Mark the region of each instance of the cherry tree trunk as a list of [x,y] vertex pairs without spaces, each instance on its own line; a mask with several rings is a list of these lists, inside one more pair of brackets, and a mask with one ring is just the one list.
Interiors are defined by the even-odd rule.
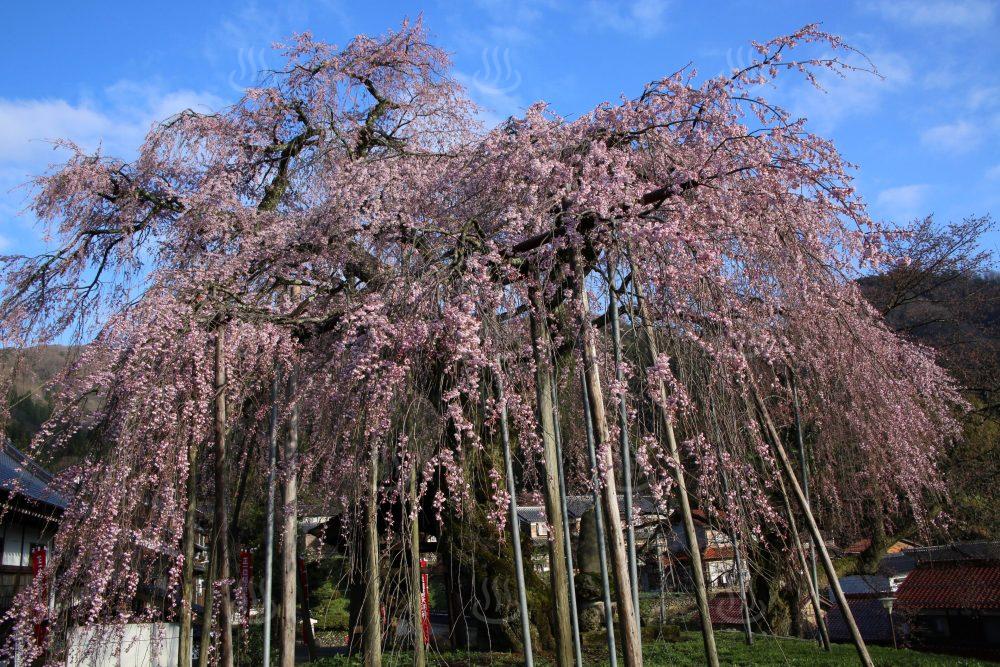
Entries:
[[225,326],[221,324],[217,327],[215,349],[215,438],[216,442],[214,466],[215,486],[213,540],[217,557],[216,575],[221,583],[219,593],[220,664],[224,667],[233,667],[232,623],[232,603],[230,595],[229,574],[229,551],[228,546],[229,536],[227,506],[228,494],[227,473],[227,434],[226,430],[227,412],[227,374],[225,358]]
[[543,451],[545,482],[543,489],[547,520],[551,527],[551,537],[548,541],[550,579],[553,598],[553,630],[556,648],[556,659],[558,667],[569,667],[573,662],[574,655],[569,602],[568,575],[564,540],[560,538],[564,532],[562,505],[564,501],[561,495],[558,474],[559,464],[554,422],[552,379],[548,362],[549,343],[547,326],[544,321],[545,313],[540,296],[532,291],[532,300],[536,312],[530,317],[532,345],[536,369],[536,394]]
[[817,545],[825,572],[850,632],[861,662],[866,667],[874,666],[839,582],[839,577],[833,564],[812,513],[778,433],[762,400],[755,386],[751,388],[754,400],[763,418],[780,465],[792,487],[793,492],[806,520],[813,543]]
[[287,384],[287,399],[290,403],[288,432],[283,444],[282,460],[285,476],[282,489],[283,507],[281,533],[281,574],[280,613],[281,622],[280,633],[280,667],[295,667],[297,567],[297,516],[298,426],[298,409],[296,405],[297,381],[295,369],[290,368]]
[[410,569],[409,596],[413,638],[413,667],[425,667],[426,659],[423,632],[422,581],[419,545],[420,541],[419,523],[418,519],[419,515],[416,462],[410,467],[409,482],[409,501],[412,514],[410,530]]
[[587,388],[596,446],[600,465],[606,472],[602,493],[603,509],[608,528],[608,547],[610,552],[618,606],[620,631],[625,663],[629,667],[643,664],[642,648],[637,619],[638,612],[633,603],[628,561],[622,521],[619,508],[608,424],[599,372],[594,334],[589,315],[589,302],[581,263],[577,257],[573,268],[577,276],[577,289],[582,311],[584,378]]
[[380,568],[379,558],[378,513],[378,447],[373,444],[371,454],[368,493],[365,516],[365,536],[366,558],[365,589],[363,609],[363,619],[364,623],[363,642],[364,664],[368,667],[380,667],[382,663],[382,637],[379,576]]
[[188,459],[187,500],[182,548],[184,563],[182,575],[181,618],[178,658],[178,667],[190,667],[192,660],[193,639],[192,634],[194,596],[195,592],[194,569],[195,547],[197,528],[197,475],[198,443],[192,432],[188,445]]
[[[690,553],[692,574],[702,631],[707,664],[713,667],[719,666],[717,650],[708,604],[707,592],[699,544],[691,510],[684,472],[671,416],[665,411],[668,400],[666,388],[661,379],[656,388],[659,398],[656,407],[666,432],[670,455],[673,460],[674,475],[687,545]],[[639,311],[650,361],[654,363],[658,356],[658,347],[654,330],[633,262],[632,266],[633,282]]]

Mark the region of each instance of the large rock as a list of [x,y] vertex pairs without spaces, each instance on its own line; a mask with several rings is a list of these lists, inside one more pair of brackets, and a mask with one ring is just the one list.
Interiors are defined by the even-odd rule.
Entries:
[[603,601],[593,601],[580,605],[578,618],[581,632],[586,633],[604,629],[605,617],[604,605]]

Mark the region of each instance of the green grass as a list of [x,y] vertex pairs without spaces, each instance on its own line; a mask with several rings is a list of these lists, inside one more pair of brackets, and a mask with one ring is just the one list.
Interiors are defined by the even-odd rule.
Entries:
[[[746,646],[742,633],[732,632],[717,632],[716,636],[720,663],[724,665],[796,665],[825,666],[858,665],[857,652],[852,644],[834,644],[830,653],[825,653],[814,641],[760,636],[752,647]],[[645,665],[704,665],[704,652],[700,634],[685,633],[683,641],[675,643],[656,643],[644,649]],[[984,663],[968,659],[922,653],[904,649],[896,650],[880,646],[870,646],[869,651],[876,665],[911,667],[984,665]]]
[[[813,641],[759,636],[753,647],[746,646],[741,633],[725,631],[716,633],[719,656],[722,665],[794,665],[825,666],[858,665],[858,660],[853,645],[836,644],[831,653],[825,653]],[[681,642],[647,642],[644,648],[644,664],[650,666],[704,666],[703,647],[700,634],[684,633]],[[967,667],[988,664],[981,661],[872,646],[869,650],[876,665],[897,667],[934,667],[938,666]],[[430,664],[454,667],[478,665],[510,666],[522,664],[520,656],[506,653],[449,652],[431,655]],[[585,665],[607,664],[607,654],[596,644],[585,649]],[[326,658],[311,664],[315,667],[337,667],[360,664],[358,659]],[[412,663],[409,653],[386,654],[383,664],[401,667]],[[552,665],[551,661],[542,656],[536,656],[536,665]]]

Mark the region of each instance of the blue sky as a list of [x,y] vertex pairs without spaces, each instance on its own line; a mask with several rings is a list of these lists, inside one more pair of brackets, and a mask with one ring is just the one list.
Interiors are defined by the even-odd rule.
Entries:
[[[854,2],[778,2],[682,3],[678,0],[571,0],[443,2],[197,2],[174,0],[170,2],[83,2],[4,3],[0,16],[5,35],[0,47],[0,224],[0,253],[34,253],[45,247],[40,230],[23,210],[26,192],[16,187],[61,158],[45,140],[65,137],[91,148],[102,145],[105,152],[130,157],[152,123],[183,109],[211,110],[235,101],[259,70],[279,64],[270,45],[295,32],[309,30],[323,40],[343,44],[357,33],[379,33],[421,13],[435,41],[453,54],[457,74],[492,121],[514,114],[535,100],[545,99],[564,115],[575,116],[604,101],[640,92],[644,83],[692,63],[703,77],[726,73],[749,62],[751,40],[765,40],[813,21],[842,36],[873,60],[884,78],[858,73],[843,79],[826,79],[827,93],[819,93],[792,75],[765,94],[807,119],[814,130],[834,139],[846,157],[858,165],[857,183],[877,218],[897,222],[932,213],[941,221],[1000,211],[1000,8],[995,0],[858,0]],[[983,245],[1000,247],[1000,233],[994,232]]]

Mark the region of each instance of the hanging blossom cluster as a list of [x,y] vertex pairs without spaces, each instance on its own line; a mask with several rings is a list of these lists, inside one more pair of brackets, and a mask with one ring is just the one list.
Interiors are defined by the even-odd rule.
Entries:
[[[29,637],[41,613],[53,627],[170,618],[178,582],[191,441],[207,454],[213,448],[214,342],[224,332],[229,432],[238,433],[243,453],[228,460],[232,476],[251,459],[265,466],[271,384],[296,378],[279,411],[284,425],[294,405],[307,444],[294,470],[312,496],[350,513],[369,495],[368,470],[378,460],[385,499],[413,467],[435,512],[458,511],[483,488],[497,524],[509,496],[496,472],[477,482],[469,464],[499,440],[496,379],[503,381],[510,428],[526,483],[537,480],[541,463],[535,365],[579,366],[583,321],[597,325],[598,371],[625,409],[645,487],[667,504],[674,462],[650,413],[655,403],[677,424],[683,460],[701,504],[750,537],[783,522],[775,504],[775,462],[750,397],[760,391],[780,428],[791,424],[790,377],[798,379],[803,417],[817,434],[813,461],[821,510],[859,512],[871,504],[923,520],[929,498],[943,489],[936,462],[958,431],[953,412],[962,405],[956,388],[927,351],[893,336],[859,294],[854,278],[893,259],[882,246],[887,233],[870,220],[834,145],[759,96],[758,88],[786,72],[848,71],[839,57],[787,59],[792,47],[819,47],[843,55],[847,46],[813,26],[761,45],[757,62],[733,76],[699,82],[686,70],[648,84],[638,97],[601,105],[572,121],[541,103],[485,132],[441,50],[427,43],[422,25],[408,23],[379,38],[360,36],[341,49],[300,34],[283,51],[287,63],[234,106],[211,115],[184,112],[153,129],[132,163],[76,150],[62,169],[38,179],[33,212],[50,227],[59,249],[41,257],[2,257],[0,340],[6,346],[45,343],[75,331],[86,343],[80,360],[57,379],[61,409],[37,437],[37,447],[56,447],[84,428],[102,443],[94,455],[59,476],[56,485],[70,499],[47,565],[58,604],[50,611],[40,582],[23,594],[12,613],[19,637]],[[572,479],[590,480],[575,374],[556,373],[563,395],[564,453]],[[616,382],[605,308],[618,299],[628,340],[621,383]],[[214,496],[207,455],[198,459],[200,499]],[[160,580],[169,594],[158,602],[142,597]],[[655,336],[663,351],[650,359],[640,344]],[[577,285],[581,279],[592,291],[586,309]]]

